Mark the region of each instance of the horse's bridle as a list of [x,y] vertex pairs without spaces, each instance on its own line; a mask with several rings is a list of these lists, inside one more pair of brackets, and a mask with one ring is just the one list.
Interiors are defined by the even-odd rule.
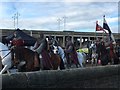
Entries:
[[8,49],[6,50],[0,50],[0,52],[4,51],[8,51]]
[[[1,60],[2,60],[11,53],[11,51],[7,53],[3,58],[1,56]],[[5,51],[10,51],[8,50],[0,50],[0,52]]]

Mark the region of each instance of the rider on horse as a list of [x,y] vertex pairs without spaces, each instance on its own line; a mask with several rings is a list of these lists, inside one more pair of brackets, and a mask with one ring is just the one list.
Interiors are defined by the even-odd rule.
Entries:
[[12,55],[11,53],[13,62],[14,60],[14,53],[17,54],[15,53],[20,53],[16,55],[18,55],[17,58],[19,58],[19,62],[18,60],[20,66],[24,65],[26,62],[25,63],[24,58],[21,51],[19,51],[19,52],[14,49],[19,48],[23,48],[24,46],[24,40],[15,33],[17,32],[14,32],[13,40],[11,42],[11,47]]
[[105,46],[107,51],[109,55],[110,61],[108,61],[112,64],[114,64],[115,55],[114,48],[115,50],[114,45],[114,44],[110,37],[105,37]]
[[[76,67],[79,67],[77,66],[78,62],[77,53],[74,45],[71,40],[70,36],[68,36],[67,39],[67,43],[65,49],[65,50],[67,61],[70,61],[71,58],[73,62],[75,65],[76,63]],[[70,63],[71,62],[69,62],[69,63]]]
[[65,57],[63,57],[64,55],[63,56],[64,52],[65,51],[59,50],[62,49],[59,44],[57,40],[54,38],[51,37],[53,36],[49,36],[48,39],[49,49],[52,50],[52,46],[56,46],[58,50],[57,54],[58,54],[61,60],[60,61],[60,70],[65,69],[63,58]]
[[35,52],[36,52],[43,57],[42,58],[41,61],[42,59],[42,65],[44,70],[50,70],[52,67],[50,60],[50,57],[48,51],[48,43],[46,39],[47,38],[45,38],[43,33],[40,33],[39,37],[36,42],[35,45],[35,47],[33,48]]

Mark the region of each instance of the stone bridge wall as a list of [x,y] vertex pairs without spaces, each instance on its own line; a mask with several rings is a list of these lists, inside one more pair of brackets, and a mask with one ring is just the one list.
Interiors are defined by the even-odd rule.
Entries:
[[30,72],[24,73],[19,73],[8,75],[2,75],[2,86],[3,90],[5,88],[119,88],[120,90],[120,65],[109,65],[107,66],[101,66],[93,67],[82,68],[66,70],[45,71]]

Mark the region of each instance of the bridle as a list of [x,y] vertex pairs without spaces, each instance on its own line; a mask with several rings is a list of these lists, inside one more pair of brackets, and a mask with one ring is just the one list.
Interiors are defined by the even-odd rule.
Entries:
[[2,60],[12,52],[10,51],[8,49],[6,50],[0,50],[0,52],[5,51],[9,51],[3,58],[1,56],[1,60]]

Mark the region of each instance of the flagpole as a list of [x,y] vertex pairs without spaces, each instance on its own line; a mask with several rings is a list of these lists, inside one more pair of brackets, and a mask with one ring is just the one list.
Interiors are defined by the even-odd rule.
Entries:
[[[96,28],[95,30],[95,42],[96,40],[96,36],[97,38],[96,33]],[[97,27],[98,20],[97,22],[96,20],[96,27]]]
[[97,36],[96,33],[96,29],[95,31],[95,42],[96,40]]
[[102,34],[102,38],[104,41],[104,30]]

